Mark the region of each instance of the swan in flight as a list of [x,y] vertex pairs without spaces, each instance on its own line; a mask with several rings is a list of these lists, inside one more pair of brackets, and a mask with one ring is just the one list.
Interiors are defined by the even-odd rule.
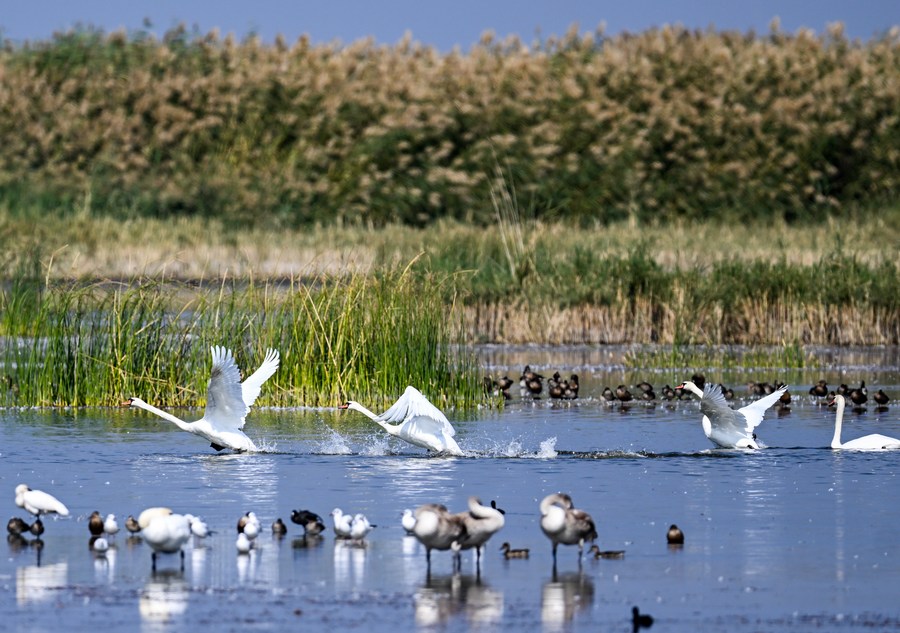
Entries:
[[677,388],[688,390],[700,398],[700,409],[703,414],[702,425],[705,434],[710,441],[722,448],[745,448],[760,449],[753,430],[762,422],[766,410],[776,403],[789,388],[785,385],[770,394],[742,408],[735,410],[728,406],[719,384],[706,383],[702,390],[691,381],[686,381]]
[[[454,439],[455,430],[444,414],[427,399],[422,393],[412,386],[408,386],[402,396],[384,413],[377,415],[356,401],[348,401],[338,408],[343,409],[352,409],[362,413],[374,421],[390,434],[412,444],[435,452],[458,456],[465,455]],[[398,423],[392,425],[387,422]]]
[[17,506],[24,509],[36,517],[45,514],[57,513],[61,516],[69,516],[69,511],[65,505],[53,496],[48,493],[38,490],[32,490],[25,484],[18,484],[15,489],[15,502]]
[[540,502],[540,525],[543,532],[552,542],[553,564],[556,569],[557,549],[559,544],[579,546],[579,565],[580,565],[585,541],[593,541],[597,536],[596,526],[590,514],[582,510],[575,508],[570,495],[563,493],[555,493],[547,496]]
[[214,345],[211,349],[213,364],[207,390],[207,405],[202,419],[192,422],[186,422],[135,397],[124,402],[122,406],[134,406],[145,410],[173,423],[183,430],[205,438],[217,452],[227,448],[237,452],[259,451],[252,440],[242,431],[246,416],[259,394],[263,383],[278,370],[280,360],[279,353],[272,349],[267,350],[265,359],[259,368],[241,384],[239,370],[230,349]]
[[841,443],[841,438],[843,415],[846,402],[844,396],[840,395],[835,395],[834,400],[837,406],[834,435],[831,444],[832,449],[878,450],[889,449],[900,449],[900,439],[894,438],[879,434],[872,434],[849,441],[845,443]]

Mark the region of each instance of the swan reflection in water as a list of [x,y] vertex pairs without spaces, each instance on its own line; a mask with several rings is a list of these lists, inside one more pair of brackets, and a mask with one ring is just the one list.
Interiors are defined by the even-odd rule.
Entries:
[[68,583],[67,579],[68,565],[66,561],[47,565],[30,565],[18,567],[16,571],[16,594],[17,604],[22,606],[59,599],[61,590],[67,587]]
[[183,571],[171,569],[166,569],[152,574],[140,594],[139,607],[143,628],[151,630],[158,629],[162,630],[185,613],[188,607],[189,597],[188,585],[185,580]]
[[448,576],[431,576],[415,595],[415,621],[417,626],[431,626],[448,622],[452,616],[463,612],[468,623],[478,625],[499,623],[502,619],[504,611],[504,592],[491,588],[476,576],[457,574]]
[[564,630],[573,619],[578,611],[590,609],[594,598],[594,585],[590,577],[575,572],[558,575],[554,574],[552,578],[543,585],[541,604],[541,619],[545,630],[552,631]]

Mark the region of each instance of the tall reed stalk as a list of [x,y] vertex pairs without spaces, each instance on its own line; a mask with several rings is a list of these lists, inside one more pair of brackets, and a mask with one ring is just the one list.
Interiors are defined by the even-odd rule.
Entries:
[[245,375],[254,370],[269,346],[281,351],[281,368],[264,389],[259,403],[273,405],[333,405],[348,397],[379,405],[393,400],[411,383],[445,405],[472,406],[481,395],[475,362],[452,333],[461,329],[452,327],[435,280],[416,279],[404,271],[388,273],[376,279],[320,277],[308,285],[293,280],[287,289],[245,281],[223,281],[216,287],[193,288],[159,280],[140,279],[128,284],[63,285],[45,288],[38,294],[36,311],[29,308],[22,289],[4,292],[4,332],[8,333],[0,349],[5,383],[0,401],[10,405],[64,406],[109,405],[133,395],[168,406],[204,404],[210,363],[209,346],[217,343],[232,348]]

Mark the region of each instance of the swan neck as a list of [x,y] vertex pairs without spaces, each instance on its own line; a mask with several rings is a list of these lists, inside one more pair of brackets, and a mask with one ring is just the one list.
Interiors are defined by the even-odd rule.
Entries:
[[180,428],[185,431],[192,432],[192,429],[188,423],[175,416],[153,406],[139,399],[136,398],[132,400],[132,406],[136,406],[156,415],[161,418],[176,424]]
[[703,399],[703,392],[697,385],[690,381],[684,382],[684,387],[690,391],[694,394]]
[[842,421],[845,405],[844,397],[838,396],[836,399],[837,407],[835,421],[835,429],[833,438],[831,444],[831,448],[841,448],[842,446],[841,440],[842,426]]
[[399,428],[385,423],[380,417],[364,406],[357,402],[353,401],[349,401],[347,408],[355,410],[365,415],[378,424],[389,433],[393,435],[399,435]]

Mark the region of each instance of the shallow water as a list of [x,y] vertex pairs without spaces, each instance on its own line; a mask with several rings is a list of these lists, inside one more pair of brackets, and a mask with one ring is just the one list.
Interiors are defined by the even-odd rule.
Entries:
[[[797,398],[788,412],[771,410],[757,432],[768,448],[757,452],[715,450],[701,433],[697,403],[609,406],[596,400],[597,388],[617,378],[617,368],[569,360],[567,368],[583,374],[582,399],[563,404],[514,398],[504,410],[451,415],[466,458],[439,458],[391,440],[355,413],[330,410],[254,411],[246,431],[271,452],[253,455],[217,455],[200,440],[137,410],[0,411],[0,489],[6,490],[7,517],[24,513],[14,505],[12,489],[20,481],[55,494],[73,511],[70,519],[47,519],[42,547],[10,541],[0,561],[0,614],[9,630],[57,630],[61,617],[69,628],[164,631],[214,625],[219,630],[267,630],[309,626],[377,631],[416,630],[630,630],[632,604],[655,616],[654,631],[747,631],[884,629],[900,627],[900,563],[896,558],[900,451],[879,454],[830,451],[834,414],[808,397]],[[471,493],[506,510],[506,527],[487,544],[478,576],[472,552],[464,553],[461,573],[453,574],[450,554],[435,551],[429,577],[423,549],[399,527],[401,510],[436,501],[460,511]],[[94,509],[124,518],[154,504],[202,516],[217,533],[187,549],[183,574],[176,556],[162,556],[153,575],[148,546],[120,531],[105,558],[88,549],[87,517]],[[538,500],[561,489],[597,520],[600,549],[625,550],[624,560],[585,560],[579,570],[577,548],[560,547],[558,573],[553,575],[550,545],[539,529]],[[336,505],[346,512],[364,512],[377,526],[361,548],[327,537],[308,542],[288,519],[291,509],[308,508],[325,517]],[[289,535],[277,540],[265,530],[251,556],[238,556],[234,548],[236,519],[251,509],[268,525],[278,516],[288,523]],[[845,439],[876,432],[900,437],[900,403],[886,410],[847,413]],[[897,370],[889,361],[859,366],[869,383],[897,394]],[[532,550],[528,560],[504,560],[498,550],[503,541]],[[686,546],[670,550],[664,536],[670,522],[684,528]],[[511,372],[520,359],[486,363],[492,371]],[[200,417],[197,411],[179,411],[186,418]]]

